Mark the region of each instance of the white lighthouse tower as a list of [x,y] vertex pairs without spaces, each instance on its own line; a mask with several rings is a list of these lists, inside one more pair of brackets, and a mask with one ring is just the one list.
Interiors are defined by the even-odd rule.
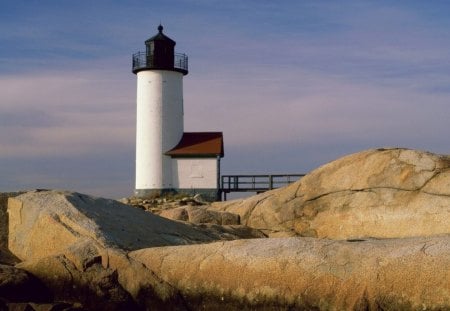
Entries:
[[186,55],[175,53],[174,49],[176,42],[163,34],[163,27],[159,25],[157,34],[145,41],[146,51],[133,54],[133,71],[137,76],[137,111],[136,134],[136,173],[135,196],[146,197],[164,194],[166,192],[174,192],[203,193],[214,199],[219,188],[220,164],[220,159],[223,155],[223,148],[222,133],[214,132],[184,133],[183,108],[183,76],[188,74],[188,59]]
[[163,34],[163,28],[160,24],[158,28],[158,34],[145,41],[146,51],[133,54],[133,73],[137,74],[137,103],[136,144],[136,181],[135,194],[143,196],[157,194],[163,190],[173,188],[171,167],[171,157],[163,154],[174,147],[180,140],[183,134],[184,125],[183,118],[183,76],[188,73],[187,65],[188,59],[185,54],[175,54],[174,49],[176,42]]

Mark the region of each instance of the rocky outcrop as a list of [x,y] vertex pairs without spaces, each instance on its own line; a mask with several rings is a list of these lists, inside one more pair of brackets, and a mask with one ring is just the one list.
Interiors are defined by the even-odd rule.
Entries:
[[155,310],[253,310],[257,309],[272,310],[444,310],[450,306],[450,236],[439,236],[426,238],[407,238],[401,239],[337,241],[302,237],[242,240],[195,245],[148,248],[127,253],[113,249],[92,249],[92,244],[76,247],[59,255],[26,262],[18,266],[35,275],[52,290],[56,299],[72,302],[75,296],[88,310],[134,310],[138,309]]
[[52,298],[50,294],[39,280],[24,270],[12,266],[0,264],[0,297],[4,300],[11,303],[12,302],[28,301],[43,302],[48,301]]
[[418,310],[447,310],[450,306],[450,235],[442,237],[353,241],[335,241],[311,238],[287,238],[244,240],[198,245],[146,249],[130,252],[129,257],[141,262],[164,280],[176,287],[189,308],[211,310]]
[[36,259],[59,254],[70,246],[89,240],[93,241],[105,248],[117,248],[127,251],[150,247],[211,242],[216,240],[241,238],[240,233],[246,238],[262,236],[257,230],[233,228],[215,228],[211,226],[207,227],[172,221],[112,200],[97,198],[77,193],[58,191],[32,191],[9,199],[8,207],[9,219],[9,249],[22,260]]
[[48,288],[35,276],[22,269],[8,265],[0,265],[0,310],[15,310],[38,311],[82,311],[87,309],[82,308],[80,303],[57,302]]
[[343,239],[370,237],[383,238],[425,236],[450,233],[450,156],[439,155],[407,149],[374,149],[347,156],[327,164],[313,171],[297,182],[285,188],[273,190],[247,199],[213,204],[216,209],[238,214],[242,224],[265,231],[269,236],[291,236],[296,235],[322,238]]
[[122,250],[113,248],[105,248],[91,241],[75,245],[57,255],[23,262],[17,266],[36,276],[46,287],[50,289],[55,300],[79,303],[88,310],[162,310],[173,307],[178,307],[185,311],[185,304],[177,289],[166,282],[140,262],[129,257],[127,253]]
[[94,252],[93,244],[87,243],[80,245],[74,246],[70,249],[65,251],[60,254],[39,259],[26,261],[18,265],[18,267],[30,273],[40,280],[51,293],[54,300],[58,301],[77,302],[90,310],[135,310],[137,306],[130,293],[123,287],[119,281],[119,276],[117,270],[110,267],[102,265],[102,258],[99,254]]
[[[8,208],[9,221],[7,234],[10,249],[22,262],[13,267],[0,265],[0,309],[51,310],[363,310],[450,310],[450,236],[448,219],[449,207],[449,157],[402,149],[367,151],[340,159],[313,171],[297,183],[244,200],[217,204],[213,207],[187,204],[165,215],[180,220],[174,221],[113,201],[70,192],[54,191],[39,191],[29,192],[9,199]],[[45,299],[41,301],[13,297],[31,284]],[[292,235],[294,237],[229,240],[241,238],[264,237],[262,233],[254,228],[264,229],[271,236]],[[226,225],[227,218],[253,226]]]
[[211,224],[192,224],[173,221],[118,202],[65,191],[32,191],[9,199],[8,203],[9,225],[9,249],[22,261],[17,267],[34,275],[51,293],[54,300],[78,303],[90,310],[125,310],[146,309],[159,310],[168,306],[183,306],[184,302],[173,287],[161,279],[141,263],[129,257],[128,251],[150,247],[172,245],[207,243],[219,240],[230,240],[240,238],[265,237],[260,231],[242,226],[222,226]]

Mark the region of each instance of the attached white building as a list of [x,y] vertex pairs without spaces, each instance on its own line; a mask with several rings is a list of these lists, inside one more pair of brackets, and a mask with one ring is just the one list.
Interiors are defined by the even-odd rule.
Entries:
[[184,133],[183,76],[188,75],[188,57],[184,54],[176,54],[174,48],[177,43],[162,33],[163,28],[160,24],[158,28],[158,34],[145,41],[146,51],[133,54],[133,71],[137,76],[137,110],[136,133],[136,178],[135,195],[141,197],[148,197],[160,195],[169,192],[195,194],[199,193],[209,200],[214,200],[218,199],[220,183],[220,158],[224,157],[223,142],[223,135],[219,132]]

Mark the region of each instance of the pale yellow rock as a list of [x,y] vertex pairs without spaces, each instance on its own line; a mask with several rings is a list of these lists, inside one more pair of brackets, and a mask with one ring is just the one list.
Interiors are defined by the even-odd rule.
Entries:
[[[58,301],[81,302],[83,306],[91,310],[131,310],[136,309],[135,303],[132,296],[124,288],[117,279],[117,270],[110,267],[104,268],[101,263],[101,260],[91,260],[92,258],[83,248],[88,245],[84,244],[76,249],[74,248],[65,254],[63,253],[57,255],[26,261],[16,265],[20,268],[29,272],[39,279],[42,284],[51,291],[53,298]],[[77,265],[84,262],[84,265]],[[92,249],[92,245],[88,247]]]
[[239,225],[240,223],[239,217],[237,214],[210,209],[206,206],[182,206],[171,209],[162,210],[159,214],[162,218],[163,217],[174,220],[187,221],[191,223],[198,224],[208,223],[212,224],[223,225]]
[[374,149],[350,155],[329,163],[311,172],[297,182],[286,187],[270,191],[247,199],[212,204],[215,209],[240,214],[242,224],[261,230],[270,236],[297,235],[323,238],[340,239],[367,237],[389,238],[400,237],[427,236],[450,233],[450,160],[450,156],[440,155],[420,151],[404,149]]
[[[289,238],[244,240],[198,245],[145,249],[131,252],[130,257],[141,262],[165,281],[177,288],[186,302],[194,302],[193,308],[200,305],[204,308],[213,307],[220,309],[246,308],[253,309],[260,307],[276,310],[428,310],[443,310],[450,307],[450,236],[439,237],[358,241],[351,242],[309,238]],[[206,298],[215,296],[215,301]]]
[[[11,252],[22,260],[36,259],[59,254],[72,245],[79,243],[87,239],[94,241],[105,248],[111,247],[126,250],[132,250],[155,246],[174,245],[209,242],[222,239],[220,232],[199,227],[190,224],[172,221],[112,200],[97,198],[77,193],[62,191],[34,191],[9,199],[8,203],[9,225],[9,234],[8,241]],[[226,239],[239,238],[230,231]]]
[[66,301],[82,301],[84,306],[94,309],[121,310],[143,309],[150,310],[258,310],[450,310],[450,157],[403,149],[383,149],[366,151],[339,159],[315,170],[296,183],[246,199],[215,204],[211,207],[192,208],[191,213],[197,220],[214,222],[235,221],[237,217],[225,219],[223,215],[238,215],[241,223],[261,230],[273,237],[300,235],[309,237],[300,237],[244,240],[210,243],[215,240],[262,236],[261,232],[244,226],[222,226],[212,223],[191,224],[173,221],[116,202],[75,193],[56,191],[30,192],[10,199],[8,206],[9,221],[8,240],[11,251],[25,262],[17,266],[38,277],[56,298]]
[[[215,226],[211,224],[193,224],[173,221],[113,200],[92,197],[87,195],[65,191],[32,191],[10,199],[8,203],[9,225],[9,234],[8,241],[11,252],[22,260],[32,260],[62,253],[68,248],[81,243],[94,242],[104,248],[117,248],[125,251],[157,246],[191,244],[245,238],[264,237],[262,233],[257,230],[241,226]],[[222,223],[227,223],[225,217],[231,213],[211,211],[209,215],[217,215]]]

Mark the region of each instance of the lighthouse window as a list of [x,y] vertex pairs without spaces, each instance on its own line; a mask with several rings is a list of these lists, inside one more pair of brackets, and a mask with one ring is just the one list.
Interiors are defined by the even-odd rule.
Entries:
[[147,55],[153,55],[154,53],[154,42],[150,42],[147,46]]

